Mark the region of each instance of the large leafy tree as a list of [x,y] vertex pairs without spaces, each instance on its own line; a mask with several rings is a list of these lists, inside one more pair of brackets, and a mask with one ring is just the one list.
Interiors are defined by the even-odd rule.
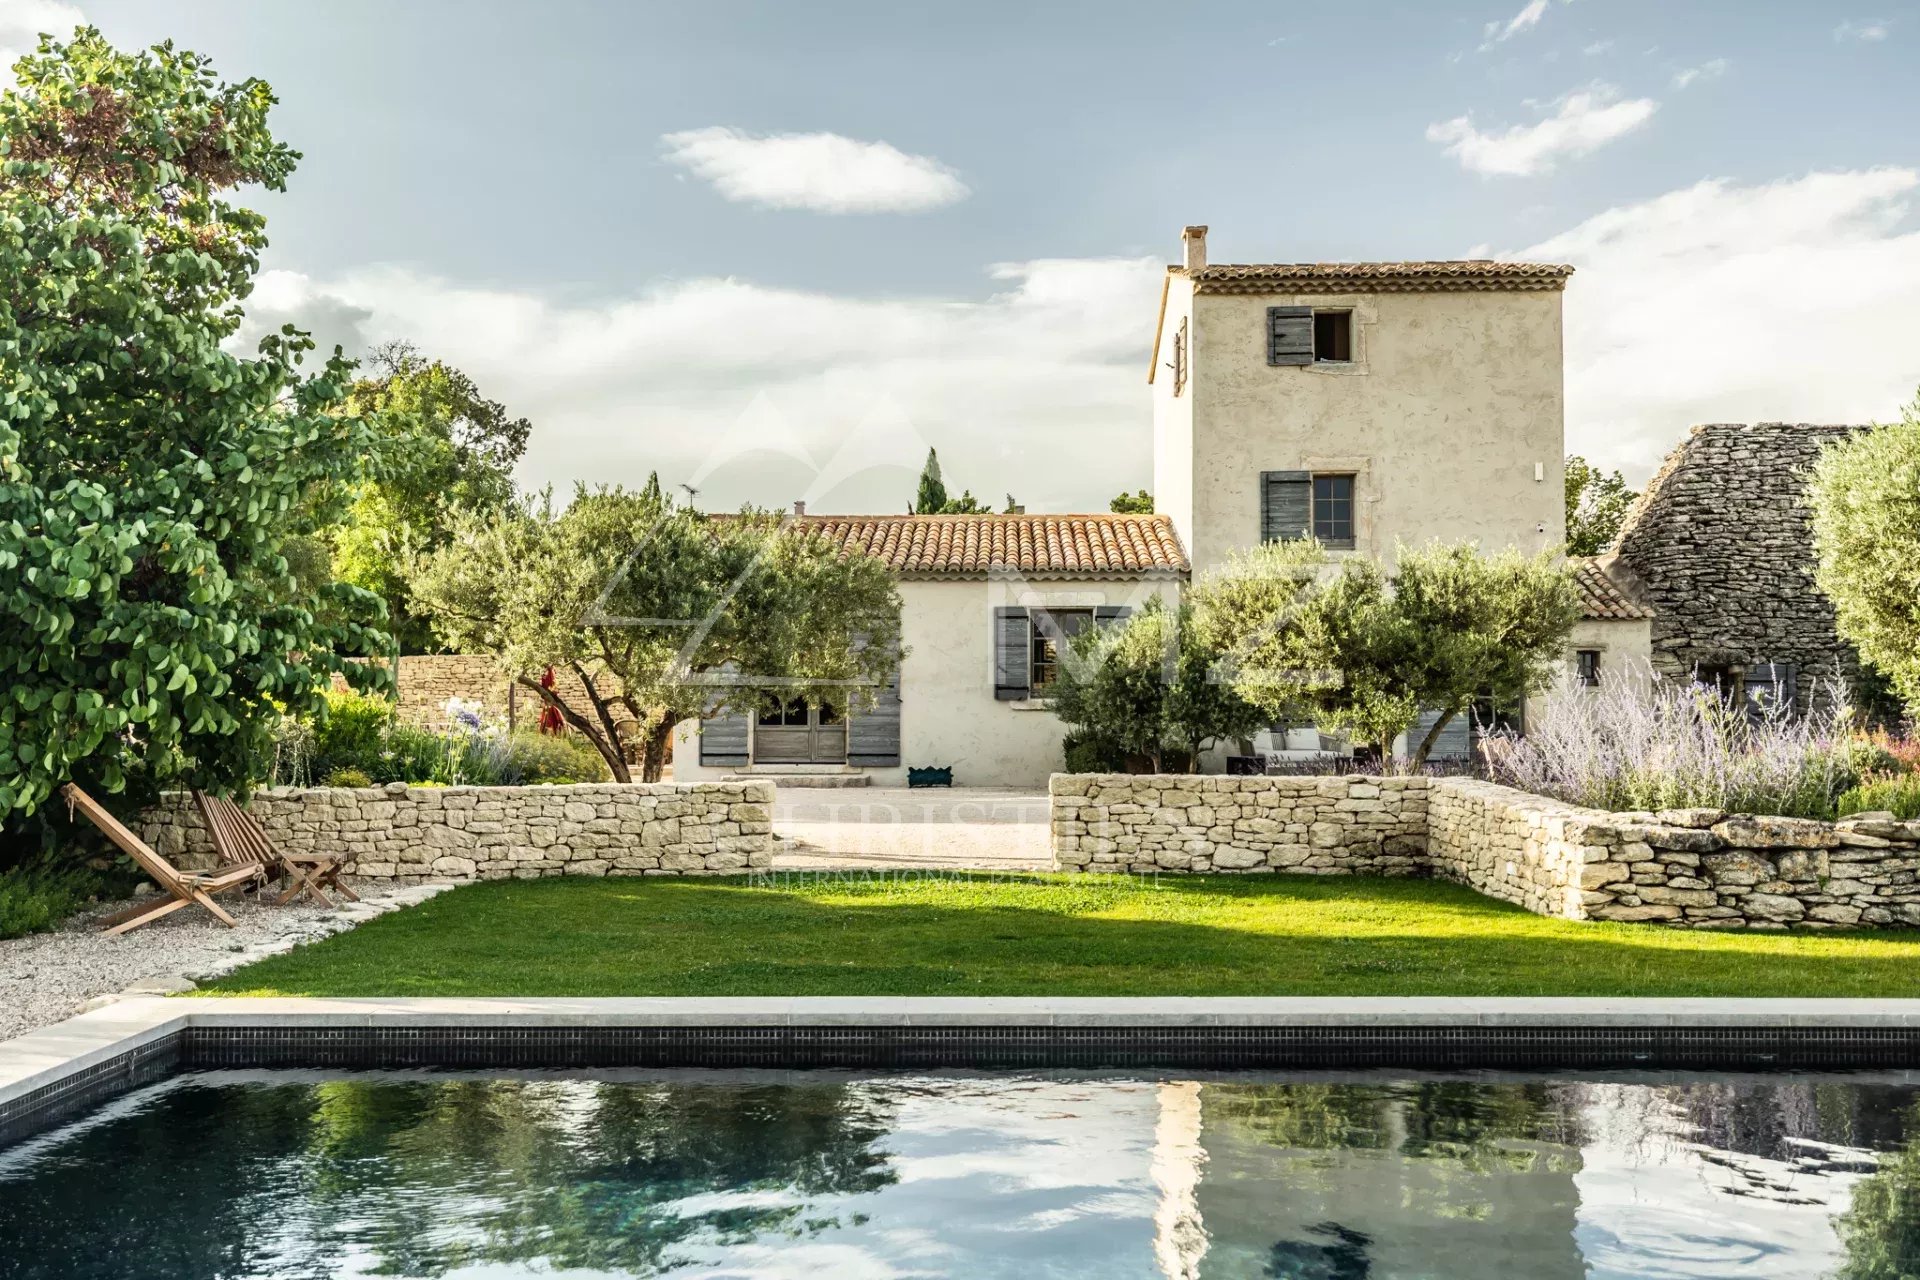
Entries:
[[1868,663],[1886,676],[1909,709],[1920,709],[1920,403],[1918,399],[1898,421],[1855,434],[1827,446],[1815,466],[1809,491],[1819,586],[1834,604],[1838,628]]
[[[871,702],[899,653],[899,595],[884,561],[854,554],[757,511],[711,518],[668,502],[652,484],[643,492],[580,489],[562,513],[547,500],[490,517],[465,517],[447,546],[420,559],[411,572],[416,600],[443,633],[463,648],[494,653],[519,685],[554,709],[601,752],[616,780],[632,780],[618,731],[622,721],[641,725],[641,780],[658,780],[676,725],[718,710],[749,712],[794,696],[829,701],[855,712]],[[570,670],[584,693],[574,698],[539,681],[547,666]]]
[[386,634],[354,617],[377,618],[378,601],[348,586],[297,580],[283,548],[312,492],[351,481],[369,441],[364,423],[337,411],[351,371],[337,355],[311,376],[299,370],[312,342],[290,328],[264,339],[252,357],[222,347],[238,328],[264,241],[262,216],[222,197],[239,186],[281,190],[298,156],[268,131],[271,90],[259,80],[223,85],[203,57],[165,45],[127,55],[84,28],[65,44],[49,39],[15,65],[16,82],[0,105],[0,589],[0,813],[30,813],[70,777],[115,791],[178,779],[213,788],[244,784],[280,712],[313,708],[336,670],[367,686],[381,673],[343,657],[385,653]]
[[1170,609],[1156,596],[1117,626],[1085,630],[1075,641],[1049,694],[1056,715],[1083,736],[1101,740],[1125,753],[1146,756],[1158,772],[1169,749],[1184,758],[1190,771],[1198,771],[1201,754],[1219,741],[1252,736],[1269,718],[1234,689],[1220,666],[1224,656],[1193,624],[1193,605],[1183,603]]
[[1578,591],[1570,575],[1550,552],[1529,559],[1512,550],[1485,556],[1469,544],[1402,548],[1392,573],[1370,558],[1348,558],[1329,576],[1313,576],[1318,552],[1310,545],[1277,544],[1236,562],[1197,591],[1198,624],[1227,654],[1237,692],[1275,715],[1306,713],[1324,727],[1342,730],[1385,754],[1427,709],[1439,714],[1424,737],[1407,745],[1414,765],[1423,764],[1444,729],[1483,695],[1512,700],[1546,685],[1579,615]]
[[404,653],[432,649],[436,639],[427,621],[413,613],[402,567],[409,557],[446,544],[454,517],[463,512],[496,513],[514,501],[513,468],[525,452],[531,428],[528,419],[512,417],[501,403],[487,399],[468,375],[442,361],[428,359],[407,342],[386,343],[370,353],[348,396],[349,409],[366,417],[376,427],[371,473],[354,491],[344,520],[326,531],[333,570],[341,579],[369,589],[385,599],[394,633]]
[[1565,509],[1568,555],[1593,556],[1603,552],[1611,545],[1639,494],[1628,487],[1620,471],[1604,472],[1579,455],[1570,455],[1565,462]]
[[1109,508],[1112,513],[1121,514],[1152,514],[1154,510],[1153,498],[1147,489],[1143,488],[1133,493],[1123,492],[1110,500]]

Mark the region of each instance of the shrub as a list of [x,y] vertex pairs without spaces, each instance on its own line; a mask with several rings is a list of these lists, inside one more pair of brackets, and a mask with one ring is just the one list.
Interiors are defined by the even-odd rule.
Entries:
[[1869,781],[1848,790],[1840,796],[1836,808],[1840,816],[1869,811],[1891,811],[1896,818],[1903,820],[1920,819],[1920,774],[1908,774],[1897,778],[1885,778]]
[[0,873],[0,940],[49,930],[86,905],[102,891],[103,883],[98,873],[83,867],[40,861]]
[[523,782],[529,784],[590,783],[607,781],[610,773],[597,750],[571,735],[555,736],[522,730],[508,738],[508,757],[512,767],[518,771]]
[[1065,771],[1071,773],[1103,773],[1124,772],[1127,767],[1127,753],[1121,747],[1099,736],[1081,733],[1069,733],[1063,742]]
[[327,775],[324,781],[324,786],[336,788],[366,788],[374,785],[368,774],[358,768],[341,768],[333,771]]
[[1712,690],[1696,685],[1660,680],[1645,672],[1623,672],[1596,690],[1563,686],[1545,700],[1523,735],[1493,734],[1483,743],[1490,772],[1496,781],[1584,806],[1608,810],[1704,807],[1740,812],[1816,818],[1832,818],[1839,794],[1856,783],[1834,714],[1820,711],[1801,718],[1780,712],[1752,720]]
[[385,748],[386,741],[395,728],[396,704],[386,699],[353,692],[335,692],[326,694],[326,712],[313,726],[312,752],[314,771],[322,775],[341,769],[356,769],[374,773],[373,763]]

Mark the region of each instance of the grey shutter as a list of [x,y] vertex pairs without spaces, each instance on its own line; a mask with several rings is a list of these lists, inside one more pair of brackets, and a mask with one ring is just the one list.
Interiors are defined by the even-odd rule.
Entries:
[[1019,607],[995,607],[994,612],[994,662],[995,696],[996,700],[1021,700],[1030,697],[1031,665],[1031,624],[1027,609]]
[[1132,611],[1129,606],[1107,605],[1094,606],[1093,615],[1096,626],[1108,626],[1125,620]]
[[[1441,732],[1429,754],[1429,760],[1462,759],[1472,756],[1472,711],[1465,710],[1455,715]],[[1438,710],[1423,710],[1407,733],[1406,750],[1409,756],[1414,753],[1441,714]]]
[[1314,360],[1313,331],[1313,312],[1311,307],[1276,306],[1267,308],[1267,361],[1270,366],[1311,365]]
[[1307,538],[1311,532],[1312,477],[1307,471],[1269,471],[1261,473],[1261,539],[1266,542]]
[[710,767],[744,767],[748,764],[749,718],[741,713],[703,718],[700,727],[700,765]]
[[895,767],[901,764],[900,662],[897,653],[885,685],[878,690],[875,705],[852,714],[848,724],[847,753],[849,765],[863,767]]
[[1749,668],[1744,679],[1744,690],[1750,714],[1761,715],[1776,698],[1781,708],[1790,713],[1797,706],[1797,671],[1792,663],[1756,663]]

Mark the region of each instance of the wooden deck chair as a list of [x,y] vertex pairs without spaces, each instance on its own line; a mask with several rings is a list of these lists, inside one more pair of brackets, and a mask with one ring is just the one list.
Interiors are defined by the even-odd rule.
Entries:
[[329,906],[334,904],[324,891],[329,887],[357,902],[359,897],[339,878],[344,859],[330,855],[282,852],[275,846],[252,814],[230,799],[196,791],[192,793],[222,861],[235,867],[252,865],[277,878],[283,877],[290,883],[275,903],[284,905],[303,893]]
[[212,896],[264,880],[264,871],[260,866],[232,867],[209,873],[182,871],[166,860],[76,785],[69,783],[62,788],[63,798],[131,858],[165,892],[105,918],[100,922],[108,935],[122,934],[187,906],[196,904],[231,928],[235,920],[214,901]]

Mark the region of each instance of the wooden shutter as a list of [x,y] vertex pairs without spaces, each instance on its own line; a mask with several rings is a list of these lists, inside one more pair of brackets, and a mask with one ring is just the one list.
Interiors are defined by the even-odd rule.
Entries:
[[1022,700],[1030,697],[1031,666],[1031,623],[1027,609],[1022,607],[995,607],[994,612],[994,664],[995,696],[996,700]]
[[[1472,755],[1472,712],[1462,710],[1441,731],[1428,757],[1435,760],[1468,758]],[[1440,712],[1436,710],[1423,710],[1407,733],[1405,747],[1407,753],[1411,757],[1439,717]]]
[[901,762],[901,726],[900,667],[897,657],[884,687],[879,690],[875,704],[854,714],[849,721],[847,745],[848,764],[861,767],[897,767]]
[[1313,312],[1311,307],[1275,306],[1267,308],[1267,361],[1270,366],[1311,365],[1314,360]]
[[749,723],[747,715],[733,714],[703,718],[700,727],[700,764],[709,767],[745,767],[748,763]]
[[1312,473],[1301,471],[1270,471],[1261,473],[1261,539],[1266,542],[1307,538],[1311,532]]

